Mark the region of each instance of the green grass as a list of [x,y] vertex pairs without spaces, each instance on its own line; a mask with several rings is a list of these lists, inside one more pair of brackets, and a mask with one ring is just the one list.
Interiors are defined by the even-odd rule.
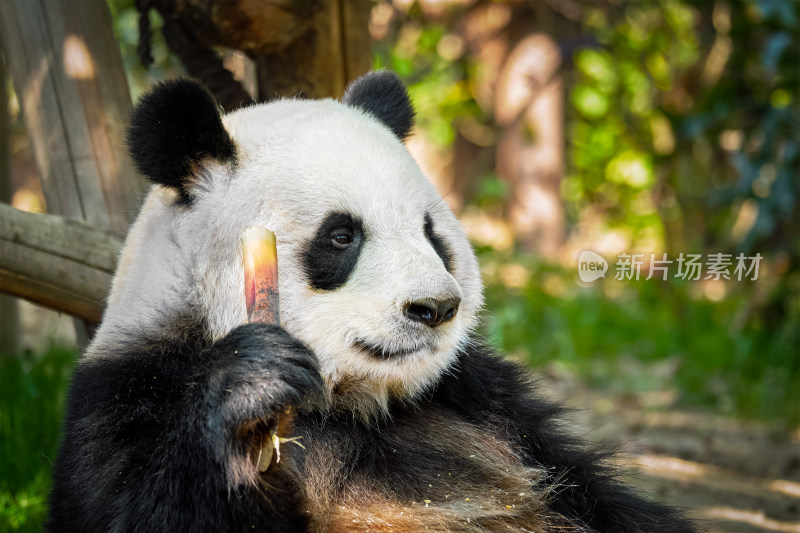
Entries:
[[52,464],[56,455],[64,407],[64,399],[69,377],[75,362],[76,355],[75,350],[53,347],[44,353],[35,356],[25,355],[15,358],[0,358],[0,531],[41,531],[45,516]]
[[[796,298],[781,322],[768,323],[753,316],[746,319],[753,296],[743,291],[715,302],[696,294],[698,287],[691,284],[640,280],[621,282],[605,280],[590,286],[581,286],[574,271],[522,262],[530,272],[527,283],[515,290],[510,290],[496,279],[487,276],[487,315],[484,332],[496,345],[540,368],[556,366],[579,375],[592,387],[624,394],[671,391],[678,407],[702,407],[719,414],[765,420],[790,428],[800,423],[800,302]],[[482,264],[496,262],[494,270],[501,270],[506,262],[490,253],[483,253]]]

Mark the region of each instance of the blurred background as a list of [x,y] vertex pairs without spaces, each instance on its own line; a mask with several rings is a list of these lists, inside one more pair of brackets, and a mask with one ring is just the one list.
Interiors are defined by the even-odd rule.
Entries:
[[[792,0],[534,0],[530,1],[396,0],[369,4],[369,33],[373,41],[373,67],[393,70],[407,82],[418,113],[417,130],[407,145],[466,228],[479,256],[488,299],[481,333],[509,355],[536,368],[550,394],[582,410],[576,418],[592,438],[621,440],[652,475],[640,484],[680,504],[707,505],[703,517],[728,521],[720,531],[800,531],[800,96],[800,4]],[[76,356],[76,339],[70,318],[3,296],[0,414],[0,529],[37,530],[45,507],[50,462],[55,452],[67,379]],[[113,22],[133,98],[155,81],[185,73],[157,30],[164,22],[155,10],[150,12],[152,66],[140,64],[140,15],[132,0],[110,0]],[[26,211],[46,211],[34,160],[12,83],[6,76],[11,172],[5,200]],[[681,280],[674,262],[665,281],[659,272],[648,280],[651,253],[675,260],[682,254],[732,254],[730,278]],[[610,262],[605,277],[587,284],[578,280],[578,254],[590,249]],[[618,255],[644,253],[640,279],[614,279]],[[736,255],[762,256],[757,279],[735,279]],[[231,71],[247,85],[250,63],[242,53],[219,50]]]

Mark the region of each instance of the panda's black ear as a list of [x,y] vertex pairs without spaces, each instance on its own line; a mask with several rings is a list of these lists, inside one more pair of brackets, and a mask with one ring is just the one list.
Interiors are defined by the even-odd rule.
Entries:
[[178,190],[182,202],[190,203],[192,199],[190,188],[193,181],[193,175],[205,160],[211,158],[221,162],[232,161],[235,157],[235,145],[222,123],[219,109],[212,95],[197,81],[186,79],[178,79],[158,83],[140,98],[132,113],[127,135],[127,144],[133,160],[139,172],[154,182]]
[[407,138],[414,123],[414,111],[406,87],[396,74],[384,70],[368,73],[353,81],[346,90],[342,100],[346,104],[360,108],[370,113],[386,125],[402,142]]

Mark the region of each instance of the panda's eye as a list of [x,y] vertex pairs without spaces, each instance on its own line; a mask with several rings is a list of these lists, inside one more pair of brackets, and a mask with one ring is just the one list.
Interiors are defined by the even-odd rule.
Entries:
[[353,241],[353,232],[348,228],[344,227],[340,227],[332,231],[330,235],[331,243],[335,248],[340,249],[346,249]]

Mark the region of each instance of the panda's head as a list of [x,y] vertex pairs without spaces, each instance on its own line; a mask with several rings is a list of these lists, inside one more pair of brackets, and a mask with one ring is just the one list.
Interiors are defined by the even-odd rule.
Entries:
[[251,106],[221,117],[212,97],[197,83],[186,80],[160,83],[140,100],[133,113],[128,142],[138,170],[156,183],[129,235],[99,336],[131,327],[158,328],[171,315],[189,310],[203,322],[212,341],[246,321],[241,233],[251,226],[269,227],[277,236],[281,326],[314,350],[335,404],[369,415],[382,411],[389,399],[412,400],[433,383],[453,362],[468,339],[482,301],[480,276],[475,257],[456,219],[402,144],[413,123],[413,111],[406,90],[394,74],[376,71],[352,83],[342,101],[289,99]]

